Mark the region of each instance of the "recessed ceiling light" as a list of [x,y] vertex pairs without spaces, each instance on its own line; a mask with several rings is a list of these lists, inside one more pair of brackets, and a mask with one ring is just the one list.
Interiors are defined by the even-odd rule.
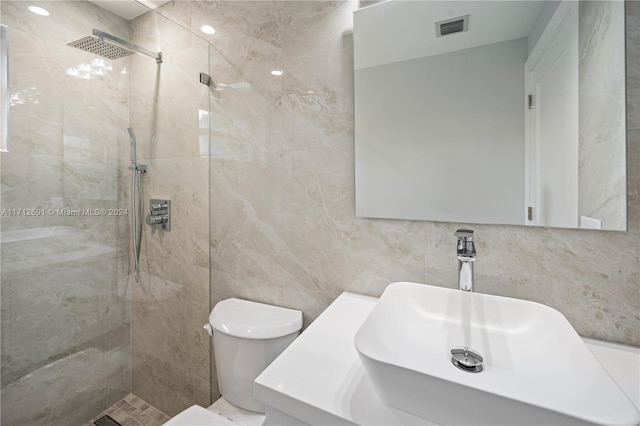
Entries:
[[273,70],[272,69],[271,74],[275,76],[279,76],[283,75],[283,70]]
[[34,6],[29,6],[28,9],[33,13],[43,16],[49,16],[49,12],[45,9],[40,7]]
[[215,33],[215,29],[211,26],[207,25],[203,25],[200,29],[203,33],[208,34],[210,35]]

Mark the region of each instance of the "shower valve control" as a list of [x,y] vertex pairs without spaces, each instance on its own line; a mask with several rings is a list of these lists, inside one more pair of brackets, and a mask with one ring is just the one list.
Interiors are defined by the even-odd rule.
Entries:
[[163,204],[163,202],[155,203],[154,205],[154,201],[153,199],[150,203],[150,211],[153,212],[159,212],[168,211],[168,202],[165,201]]
[[153,227],[160,227],[165,230],[170,230],[170,208],[171,204],[170,200],[151,199],[149,205],[149,214],[147,215],[146,222],[149,225]]

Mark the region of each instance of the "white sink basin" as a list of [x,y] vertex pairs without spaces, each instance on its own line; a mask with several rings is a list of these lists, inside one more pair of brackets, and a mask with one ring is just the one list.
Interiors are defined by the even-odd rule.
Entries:
[[[356,334],[354,340],[357,351],[380,399],[388,405],[442,425],[557,425],[580,424],[635,425],[640,424],[640,412],[595,358],[563,315],[549,307],[532,302],[477,293],[471,293],[414,283],[395,283],[388,286],[373,311]],[[452,364],[450,350],[457,347],[470,347],[483,356],[483,371],[476,373],[463,371]]]

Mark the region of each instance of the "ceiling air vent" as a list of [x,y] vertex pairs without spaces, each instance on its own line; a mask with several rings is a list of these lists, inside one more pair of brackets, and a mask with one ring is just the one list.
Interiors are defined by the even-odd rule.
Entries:
[[455,18],[437,22],[435,23],[436,29],[436,37],[440,37],[456,33],[469,31],[468,30],[469,15],[459,17]]

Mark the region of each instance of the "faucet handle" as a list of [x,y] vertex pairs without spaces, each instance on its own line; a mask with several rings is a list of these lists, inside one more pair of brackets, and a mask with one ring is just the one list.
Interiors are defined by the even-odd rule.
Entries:
[[473,230],[465,229],[458,229],[455,233],[454,235],[459,239],[457,240],[473,241],[473,238],[474,234]]
[[454,234],[457,238],[457,254],[459,260],[471,261],[475,260],[476,254],[476,250],[475,245],[473,241],[473,231],[466,229],[459,229]]

